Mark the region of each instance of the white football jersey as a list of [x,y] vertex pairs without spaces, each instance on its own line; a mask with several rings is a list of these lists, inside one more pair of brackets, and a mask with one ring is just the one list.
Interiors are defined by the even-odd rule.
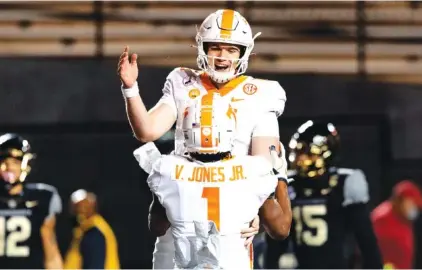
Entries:
[[216,266],[228,269],[243,269],[250,268],[252,261],[251,252],[244,247],[244,240],[240,235],[241,229],[248,228],[250,222],[257,214],[263,203],[276,188],[278,180],[272,173],[272,166],[264,157],[242,156],[222,161],[206,163],[195,161],[183,156],[167,155],[160,158],[153,166],[153,171],[148,179],[148,185],[157,196],[166,210],[167,217],[171,223],[171,231],[174,238],[176,268],[187,268]]
[[[279,136],[278,125],[265,125],[265,119],[264,115],[270,113],[275,114],[277,118],[283,113],[286,100],[286,95],[284,90],[277,81],[265,80],[257,79],[250,76],[240,76],[227,83],[222,89],[216,89],[206,73],[186,68],[176,68],[167,77],[163,90],[163,96],[158,103],[166,103],[173,109],[174,113],[177,117],[175,140],[175,153],[180,154],[184,154],[184,137],[181,128],[183,119],[183,115],[187,106],[195,99],[200,97],[212,91],[218,91],[221,96],[230,100],[236,119],[237,125],[234,146],[232,153],[236,155],[244,155],[248,154],[250,146],[251,138],[255,136]],[[260,123],[269,131],[262,131],[262,128],[256,128]]]

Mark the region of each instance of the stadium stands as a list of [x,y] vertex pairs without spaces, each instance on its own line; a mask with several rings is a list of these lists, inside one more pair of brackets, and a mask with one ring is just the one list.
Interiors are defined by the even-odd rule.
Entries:
[[[267,72],[302,72],[336,74],[357,74],[359,65],[357,54],[360,44],[365,48],[366,72],[373,78],[392,81],[422,82],[419,75],[422,71],[421,55],[422,29],[422,9],[416,4],[405,1],[385,2],[364,2],[362,20],[360,20],[356,2],[314,2],[290,1],[286,2],[236,1],[231,4],[249,20],[254,32],[263,32],[257,41],[256,54],[251,62],[251,70]],[[195,62],[196,52],[194,46],[195,26],[202,22],[205,16],[217,9],[227,7],[227,2],[211,2],[197,1],[175,2],[152,1],[142,2],[106,2],[94,4],[93,2],[22,2],[2,1],[0,5],[0,56],[30,56],[89,57],[97,54],[107,57],[119,56],[125,44],[130,45],[132,51],[138,53],[142,64],[172,66],[192,66]]]

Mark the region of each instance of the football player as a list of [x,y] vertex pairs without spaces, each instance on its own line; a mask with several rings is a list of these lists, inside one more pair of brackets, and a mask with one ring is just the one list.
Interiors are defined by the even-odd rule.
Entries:
[[[338,131],[332,123],[308,121],[301,125],[291,139],[289,145],[290,152],[288,158],[292,171],[291,177],[295,179],[289,187],[289,193],[292,205],[293,217],[292,230],[289,238],[298,264],[298,268],[318,269],[327,268],[349,268],[346,247],[350,235],[353,234],[358,245],[363,259],[363,268],[381,269],[383,266],[370,218],[370,214],[367,205],[369,199],[368,186],[365,176],[361,170],[355,169],[338,168],[334,166],[334,159],[337,153],[340,141]],[[278,268],[280,253],[286,253],[289,241],[277,242],[268,238],[268,244],[266,258],[266,268]]]
[[[137,55],[133,53],[129,58],[129,51],[127,46],[119,59],[118,72],[122,85],[122,93],[125,98],[127,115],[135,136],[141,141],[148,142],[158,139],[176,123],[175,144],[175,154],[181,154],[185,152],[183,132],[181,130],[182,120],[187,106],[193,101],[211,92],[219,92],[222,97],[231,102],[231,108],[230,114],[237,119],[236,132],[232,154],[237,155],[262,155],[270,159],[268,148],[272,145],[276,146],[279,152],[279,131],[277,117],[283,113],[286,100],[285,92],[278,82],[269,80],[262,80],[244,75],[248,66],[249,57],[254,47],[254,40],[260,33],[253,36],[251,28],[245,18],[237,12],[232,10],[218,10],[207,17],[198,30],[196,38],[198,56],[197,61],[199,71],[186,68],[176,68],[168,76],[163,88],[163,96],[154,108],[147,110],[140,96],[137,81],[138,74]],[[260,216],[267,230],[271,230],[281,238],[285,237],[289,232],[291,217],[291,212],[287,194],[287,184],[280,182],[277,188],[277,200],[267,200],[264,205],[264,210]],[[166,264],[170,258],[169,254],[173,252],[171,235],[169,231],[165,236],[158,238],[154,255],[154,268],[172,268],[173,264]],[[151,209],[151,222],[162,219],[162,209],[153,203]],[[245,230],[243,236],[248,237],[258,232],[258,226],[252,226],[252,228]],[[251,109],[255,112],[255,116],[259,115],[260,121],[256,122],[249,119]],[[280,208],[284,211],[283,217],[278,216]],[[207,141],[200,140],[205,146]],[[251,236],[248,241],[253,241]],[[156,225],[151,227],[160,227]]]
[[30,162],[34,157],[29,142],[17,134],[8,133],[0,136],[0,204],[0,264],[2,268],[9,268],[62,269],[62,258],[57,245],[55,232],[56,214],[61,213],[61,200],[56,189],[52,186],[40,183],[25,183],[24,181],[30,170]]
[[[235,119],[228,113],[231,109],[229,103],[218,94],[207,94],[187,108],[182,125],[182,129],[186,140],[186,155],[164,155],[158,158],[153,166],[152,173],[147,181],[150,188],[157,197],[166,210],[166,214],[171,224],[171,231],[174,238],[176,268],[181,269],[191,268],[200,269],[249,269],[253,264],[253,256],[250,248],[245,248],[244,242],[240,236],[240,229],[249,227],[249,222],[256,216],[262,204],[276,188],[277,180],[270,162],[263,157],[246,155],[232,156],[233,142],[236,125]],[[204,145],[201,140],[202,134],[208,134],[209,143]],[[203,122],[207,118],[211,118],[211,122]]]

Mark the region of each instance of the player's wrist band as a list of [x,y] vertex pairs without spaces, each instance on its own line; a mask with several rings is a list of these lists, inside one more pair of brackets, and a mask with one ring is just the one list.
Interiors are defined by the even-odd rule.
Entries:
[[280,174],[277,170],[273,168],[273,172],[276,177],[277,177],[278,181],[283,181],[287,186],[289,185],[289,181],[284,177],[280,176],[283,174]]
[[129,88],[124,88],[123,83],[121,87],[122,93],[125,98],[129,98],[137,96],[139,96],[139,89],[138,84],[136,81],[133,86]]

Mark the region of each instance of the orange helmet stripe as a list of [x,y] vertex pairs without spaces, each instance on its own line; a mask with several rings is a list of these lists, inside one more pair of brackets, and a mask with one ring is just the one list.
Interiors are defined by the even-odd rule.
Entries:
[[221,25],[220,37],[223,38],[231,38],[232,29],[233,25],[234,17],[234,10],[224,10],[223,13]]

